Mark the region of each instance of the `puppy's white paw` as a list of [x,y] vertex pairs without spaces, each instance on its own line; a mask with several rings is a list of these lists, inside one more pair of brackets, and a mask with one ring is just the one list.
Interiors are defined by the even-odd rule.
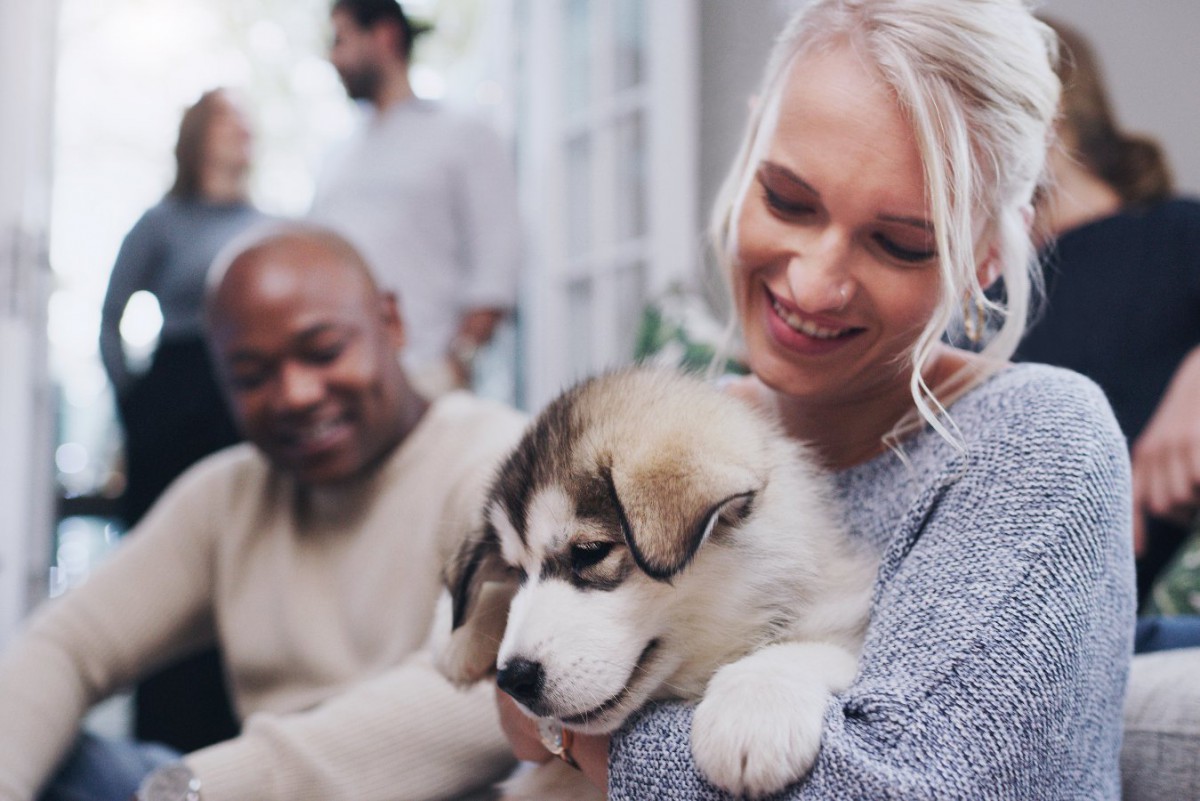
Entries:
[[695,711],[692,730],[692,750],[697,766],[710,782],[733,794],[755,798],[777,792],[809,773],[818,753],[824,715],[832,691],[841,690],[853,677],[856,667],[854,658],[842,649],[822,644],[788,644],[769,647],[722,668],[714,675]]

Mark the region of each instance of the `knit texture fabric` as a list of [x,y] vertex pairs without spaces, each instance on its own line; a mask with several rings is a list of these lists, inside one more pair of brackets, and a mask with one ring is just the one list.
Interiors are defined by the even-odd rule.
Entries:
[[[827,709],[820,756],[808,778],[776,796],[788,799],[938,799],[1038,801],[1120,799],[1118,757],[1121,741],[1121,713],[1131,655],[1134,609],[1129,467],[1125,443],[1105,397],[1091,381],[1063,369],[1027,364],[1006,368],[958,399],[949,410],[968,447],[962,454],[929,428],[904,441],[905,462],[890,452],[835,476],[851,534],[873,545],[882,557],[859,676]],[[695,770],[689,744],[692,707],[677,703],[650,707],[613,738],[609,763],[609,799],[728,799]]]

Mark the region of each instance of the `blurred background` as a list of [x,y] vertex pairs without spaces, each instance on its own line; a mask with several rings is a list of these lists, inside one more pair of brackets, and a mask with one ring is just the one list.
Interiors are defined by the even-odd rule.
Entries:
[[[331,146],[349,134],[356,114],[326,56],[331,34],[326,0],[0,0],[0,442],[0,644],[31,605],[80,581],[122,534],[107,514],[122,485],[121,436],[97,347],[101,300],[122,238],[142,212],[164,195],[173,174],[172,150],[181,112],[209,87],[231,86],[244,98],[256,135],[251,197],[263,210],[285,216],[303,214],[312,196],[314,178]],[[734,148],[765,55],[791,4],[785,0],[407,0],[408,14],[436,26],[417,48],[412,76],[416,94],[472,109],[502,132],[517,166],[527,246],[520,309],[476,383],[480,390],[533,410],[577,376],[632,359],[645,305],[703,272],[703,220]],[[1122,122],[1162,140],[1185,194],[1200,193],[1200,105],[1190,78],[1200,70],[1200,5],[1191,0],[1049,0],[1042,7],[1085,32],[1097,47]],[[152,298],[131,304],[121,330],[128,351],[152,350],[162,320]]]

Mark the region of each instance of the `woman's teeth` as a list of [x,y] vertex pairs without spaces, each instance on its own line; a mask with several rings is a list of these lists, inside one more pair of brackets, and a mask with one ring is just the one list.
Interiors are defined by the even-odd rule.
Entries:
[[772,305],[776,313],[789,327],[798,332],[817,339],[833,339],[845,333],[847,329],[835,329],[825,328],[804,320],[783,308],[777,300],[772,299]]

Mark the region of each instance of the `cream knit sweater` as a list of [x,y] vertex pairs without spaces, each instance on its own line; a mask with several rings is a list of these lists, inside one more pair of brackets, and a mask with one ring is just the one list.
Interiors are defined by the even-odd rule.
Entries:
[[428,799],[450,797],[495,779],[511,766],[511,756],[499,727],[490,685],[460,692],[445,682],[430,664],[427,643],[437,632],[441,565],[458,538],[477,521],[483,493],[496,463],[520,435],[524,418],[509,409],[459,393],[440,400],[378,471],[351,486],[309,492],[274,470],[251,445],[236,446],[201,462],[175,483],[136,531],[85,585],[44,606],[0,658],[0,800],[29,801],[72,743],[87,708],[151,669],[195,647],[218,640],[224,651],[236,707],[245,724],[243,735],[185,758],[202,782],[205,801]]

